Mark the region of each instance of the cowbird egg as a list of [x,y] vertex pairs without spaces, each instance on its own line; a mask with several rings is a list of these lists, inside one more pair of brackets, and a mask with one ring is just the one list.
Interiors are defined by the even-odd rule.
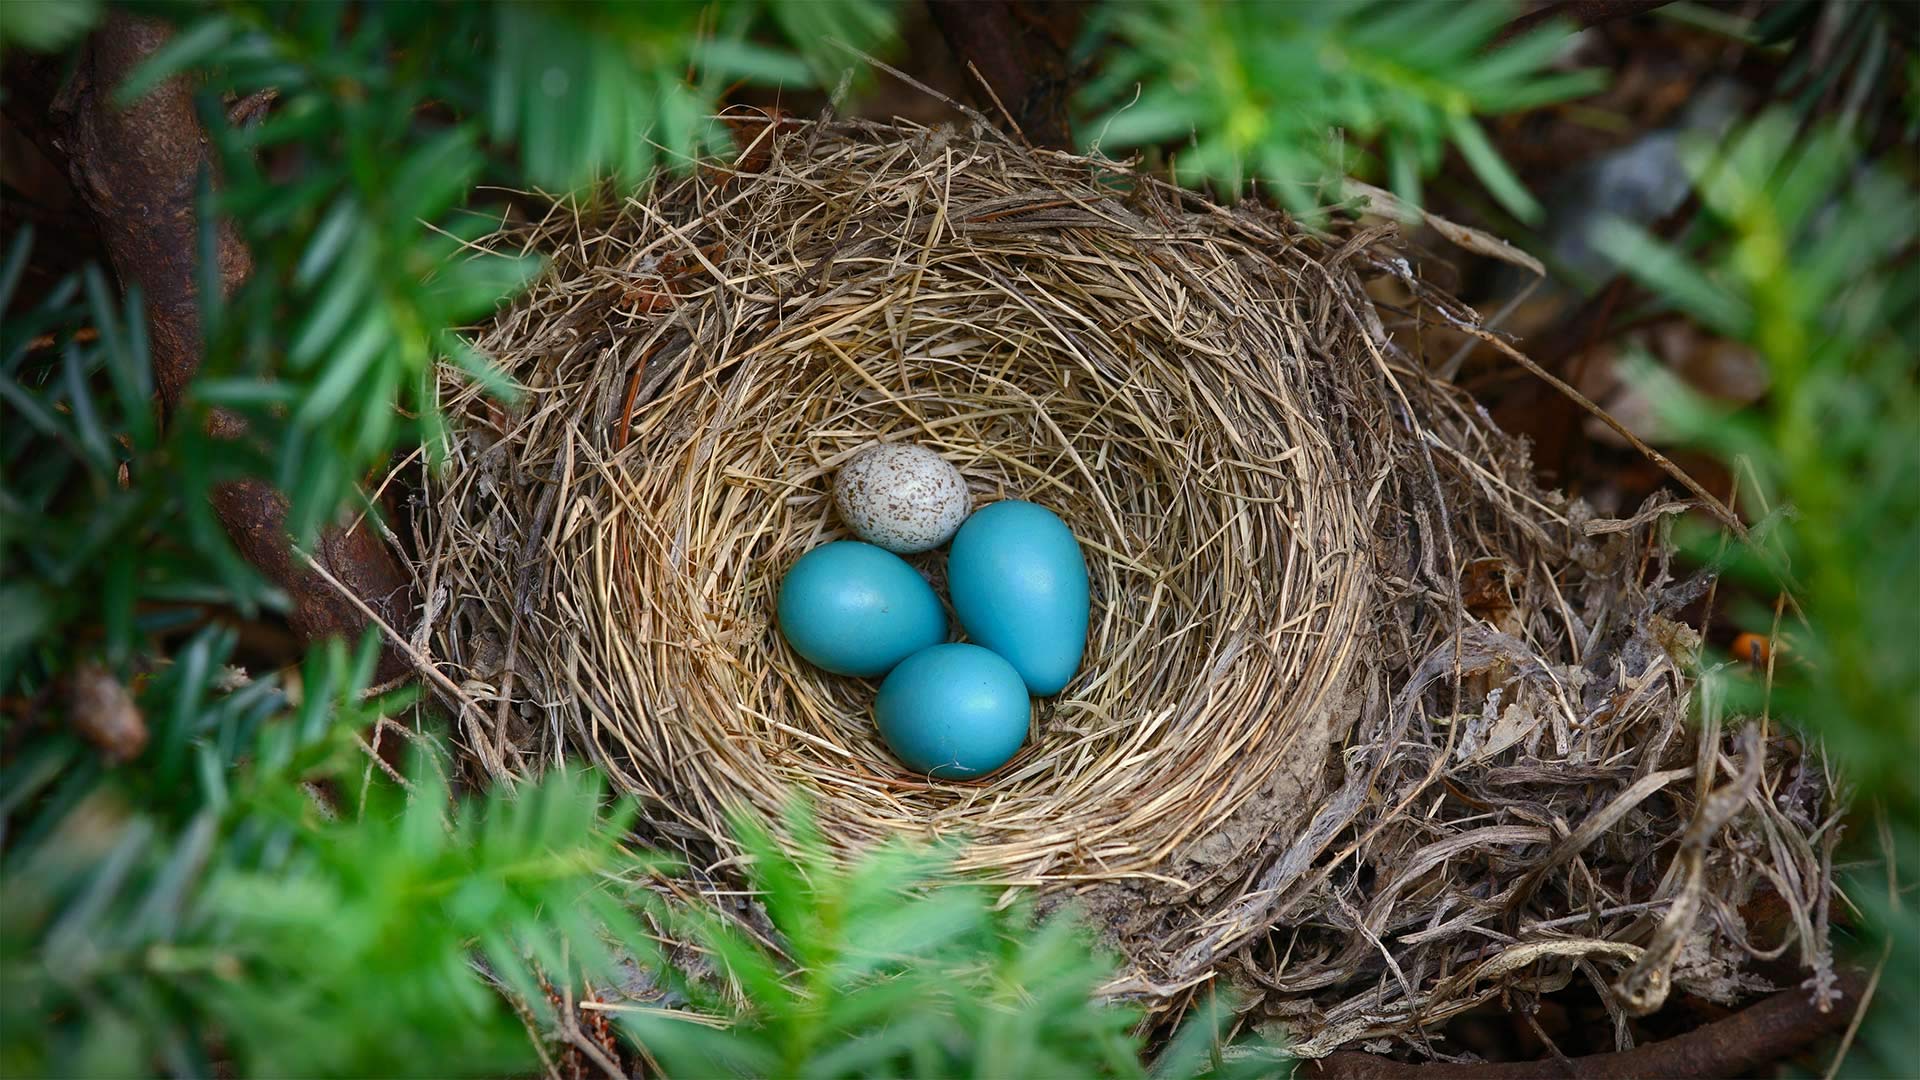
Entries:
[[842,466],[835,484],[834,499],[842,517],[860,539],[899,554],[929,551],[948,540],[966,519],[971,502],[964,479],[953,465],[927,447],[902,443],[882,443],[861,450]]

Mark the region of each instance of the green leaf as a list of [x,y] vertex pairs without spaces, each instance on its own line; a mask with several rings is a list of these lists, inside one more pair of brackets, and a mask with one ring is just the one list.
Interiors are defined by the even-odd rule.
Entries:
[[152,827],[143,820],[136,820],[122,831],[111,848],[98,863],[79,897],[67,905],[59,918],[46,930],[46,948],[48,953],[64,962],[85,965],[88,961],[87,939],[94,936],[95,926],[115,899],[145,853],[152,834]]
[[1751,329],[1753,315],[1740,300],[1715,283],[1675,251],[1636,226],[1615,220],[1601,222],[1594,236],[1594,245],[1625,271],[1700,320],[1723,333],[1739,338]]
[[254,379],[219,379],[205,378],[193,382],[193,393],[198,400],[207,404],[238,409],[257,408],[263,406],[290,405],[299,399],[297,387],[288,383]]
[[43,52],[59,49],[88,31],[100,17],[100,0],[38,0],[34,2],[20,2],[0,4],[0,48],[16,45]]
[[917,901],[904,903],[893,910],[876,912],[863,919],[857,940],[850,941],[844,956],[832,972],[836,980],[849,981],[882,967],[907,963],[919,957],[936,955],[948,945],[980,931],[984,922],[985,903],[971,888],[948,885]]
[[810,1059],[799,1075],[811,1078],[878,1076],[891,1075],[895,1071],[884,1066],[907,1056],[909,1050],[918,1045],[937,1045],[945,1026],[937,1016],[904,1012],[885,1025],[844,1038]]
[[1208,995],[1199,1007],[1190,1010],[1170,1041],[1155,1059],[1150,1074],[1153,1080],[1169,1080],[1202,1075],[1208,1071],[1220,1040],[1222,1028],[1232,1020],[1233,1012],[1226,1001],[1215,993]]
[[778,1076],[781,1072],[781,1059],[776,1050],[746,1031],[715,1030],[685,1019],[674,1018],[663,1011],[648,1010],[643,1012],[624,1012],[619,1015],[620,1024],[637,1043],[666,1065],[669,1075],[699,1076],[703,1075]]
[[467,191],[482,166],[474,131],[466,125],[458,125],[429,138],[405,158],[391,182],[393,202],[392,212],[400,222],[410,223],[418,219],[437,217]]
[[100,474],[109,474],[113,471],[114,455],[109,437],[101,423],[87,380],[84,357],[70,345],[64,352],[62,370],[67,402],[81,446],[90,465]]
[[219,817],[210,809],[203,809],[195,817],[160,870],[130,924],[134,937],[163,941],[171,940],[179,933],[187,916],[188,891],[199,877],[213,851],[218,835]]
[[11,311],[14,293],[23,274],[31,251],[34,234],[33,227],[29,224],[21,227],[9,247],[4,262],[0,262],[0,310]]
[[744,80],[762,85],[799,87],[813,84],[813,74],[805,60],[792,54],[744,40],[711,39],[700,43],[695,52],[696,61],[705,70],[724,79]]
[[[356,245],[348,251],[341,266],[324,284],[308,315],[296,325],[288,350],[288,357],[297,369],[311,366],[342,331],[350,319],[360,315],[357,325],[361,333],[382,334],[381,328],[374,324],[367,311],[375,302],[374,292],[376,269],[374,251],[369,243]],[[379,347],[377,339],[371,347]]]
[[11,378],[0,378],[0,397],[18,411],[24,419],[44,434],[65,440],[67,432],[52,410],[43,404],[38,397],[27,392]]
[[368,313],[359,332],[348,339],[332,356],[318,380],[308,391],[295,414],[295,424],[313,429],[323,424],[341,408],[356,384],[366,376],[390,345],[392,329],[378,310]]
[[137,285],[128,289],[124,307],[126,325],[123,332],[121,313],[114,304],[104,276],[97,267],[89,266],[84,275],[89,313],[105,350],[104,364],[116,395],[120,426],[125,427],[134,445],[142,448],[152,445],[157,434],[153,414],[153,390],[151,361],[146,349],[143,297]]
[[[760,894],[775,927],[787,938],[797,953],[796,959],[802,966],[827,962],[823,929],[815,915],[815,900],[822,882],[807,880],[801,867],[782,850],[778,841],[756,818],[743,813],[735,816],[732,823],[734,833],[751,860],[747,867],[748,878]],[[831,874],[830,865],[816,859],[812,866],[818,872]],[[795,837],[793,842],[804,843],[801,838]],[[789,827],[795,818],[789,815]]]
[[1099,128],[1100,143],[1121,147],[1139,146],[1187,136],[1192,132],[1196,119],[1193,107],[1172,92],[1143,96],[1140,101],[1112,115]]
[[0,586],[0,611],[6,612],[6,618],[0,618],[0,673],[10,664],[6,659],[16,652],[31,647],[54,622],[54,614],[50,597],[40,584],[29,582],[12,582]]
[[307,248],[294,270],[293,283],[296,288],[309,288],[320,275],[330,269],[349,241],[361,227],[360,209],[351,195],[343,195],[334,204],[315,229]]
[[722,970],[739,982],[748,997],[761,1008],[778,1015],[790,1007],[792,994],[770,961],[744,936],[715,916],[708,916],[699,921],[701,939],[714,954]]
[[1542,214],[1541,207],[1494,149],[1477,123],[1469,116],[1457,115],[1452,118],[1450,128],[1455,143],[1473,171],[1502,205],[1523,222],[1537,222]]

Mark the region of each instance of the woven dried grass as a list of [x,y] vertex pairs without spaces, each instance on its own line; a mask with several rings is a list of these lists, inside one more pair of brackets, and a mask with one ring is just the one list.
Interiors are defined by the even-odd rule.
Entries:
[[[504,410],[451,370],[441,392],[458,425],[418,543],[426,612],[414,639],[452,670],[464,745],[489,777],[523,776],[577,751],[643,798],[659,834],[724,864],[728,813],[810,798],[828,835],[849,847],[900,834],[964,839],[963,864],[995,881],[1078,903],[1131,961],[1116,991],[1175,1008],[1213,979],[1251,989],[1251,1020],[1278,1024],[1305,1054],[1386,1035],[1424,1043],[1435,1022],[1497,994],[1530,995],[1589,978],[1619,1010],[1655,1008],[1673,983],[1724,1000],[1761,987],[1750,954],[1789,948],[1823,973],[1831,825],[1822,777],[1793,744],[1738,724],[1692,727],[1695,637],[1676,613],[1708,586],[1669,580],[1660,530],[1677,501],[1616,522],[1533,486],[1522,450],[1422,362],[1417,343],[1434,326],[1492,339],[1469,311],[1423,284],[1390,227],[1309,230],[1259,208],[1222,209],[1108,163],[1030,150],[987,132],[792,122],[759,127],[737,167],[712,167],[588,215],[565,208],[491,242],[546,254],[552,271],[479,338],[523,394]],[[930,781],[898,766],[873,732],[870,683],[821,674],[790,653],[770,621],[779,576],[800,552],[844,534],[829,497],[834,467],[862,445],[894,438],[935,446],[964,472],[977,502],[1026,497],[1059,511],[1084,542],[1094,587],[1093,625],[1083,673],[1036,712],[1028,746],[1005,771],[977,782]],[[1738,906],[1767,889],[1785,901],[1787,927],[1756,930]],[[937,584],[943,555],[913,557]]]

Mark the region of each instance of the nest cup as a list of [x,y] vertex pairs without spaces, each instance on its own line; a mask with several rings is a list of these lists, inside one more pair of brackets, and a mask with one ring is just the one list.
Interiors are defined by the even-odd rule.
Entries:
[[[733,811],[774,816],[797,796],[812,802],[824,833],[846,849],[901,836],[961,839],[960,863],[992,880],[1074,898],[1133,963],[1120,989],[1166,1005],[1224,971],[1267,996],[1307,1053],[1366,1036],[1403,1033],[1487,998],[1542,963],[1624,966],[1644,954],[1644,905],[1659,839],[1612,836],[1580,863],[1548,822],[1637,807],[1684,821],[1700,802],[1687,762],[1714,771],[1683,724],[1689,685],[1653,618],[1663,595],[1640,580],[1659,512],[1589,531],[1592,515],[1531,487],[1522,452],[1391,341],[1367,284],[1432,320],[1468,328],[1474,315],[1411,277],[1384,229],[1311,232],[1265,210],[1225,210],[1102,162],[1033,151],[994,136],[897,126],[789,123],[754,127],[741,161],[672,181],[590,215],[562,211],[493,243],[547,255],[551,272],[478,339],[522,393],[504,407],[449,370],[441,394],[457,424],[418,547],[427,606],[419,633],[462,679],[456,707],[469,756],[493,778],[525,776],[577,751],[639,796],[659,834],[724,858]],[[888,753],[872,723],[873,683],[819,672],[788,649],[773,622],[779,579],[805,550],[849,536],[830,498],[836,468],[864,446],[903,439],[936,449],[964,474],[975,504],[1026,498],[1058,512],[1082,542],[1094,599],[1084,667],[1062,693],[1037,705],[1025,749],[988,779],[946,782],[911,773]],[[1530,903],[1550,917],[1588,909],[1587,947],[1555,947],[1504,966],[1480,924],[1520,946],[1511,914]],[[1381,935],[1422,926],[1391,972],[1383,975]],[[908,558],[944,592],[943,551]],[[1476,794],[1436,817],[1447,791]],[[1617,866],[1627,884],[1592,891]]]
[[[587,276],[545,296],[572,309],[539,317],[609,337],[603,348],[571,347],[545,386],[512,364],[529,344],[512,324],[483,341],[534,394],[565,399],[527,422],[558,427],[572,482],[554,490],[541,553],[544,587],[531,597],[517,648],[555,655],[541,682],[595,732],[584,745],[614,777],[698,831],[720,837],[730,806],[768,812],[804,793],[831,835],[853,844],[908,835],[967,837],[962,863],[1008,883],[1031,884],[1153,872],[1183,840],[1211,831],[1296,752],[1295,735],[1343,679],[1362,602],[1363,482],[1312,416],[1316,376],[1297,348],[1304,297],[1249,278],[1218,243],[1176,240],[1081,177],[1075,187],[1009,192],[993,169],[971,169],[925,137],[913,168],[873,161],[886,147],[857,143],[811,162],[812,189],[772,183],[695,184],[593,241]],[[1093,599],[1083,669],[1063,692],[1038,704],[1026,748],[987,782],[929,781],[888,754],[872,722],[874,683],[822,673],[791,652],[772,621],[780,578],[804,551],[850,535],[830,497],[837,468],[865,445],[897,439],[932,447],[961,470],[976,505],[1025,498],[1059,513],[1083,545]],[[645,227],[655,214],[698,214],[687,198],[723,202],[692,235]],[[908,557],[944,593],[944,550]]]

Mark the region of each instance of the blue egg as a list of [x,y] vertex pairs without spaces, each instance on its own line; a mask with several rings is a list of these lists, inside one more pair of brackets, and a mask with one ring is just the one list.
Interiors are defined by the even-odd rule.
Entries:
[[988,650],[971,644],[942,644],[920,651],[900,663],[882,683],[875,701],[875,718],[882,737],[899,760],[914,772],[950,779],[975,777],[995,770],[1012,758],[1026,738],[1030,714],[1029,699],[1021,676],[1003,658]]
[[970,516],[953,539],[948,562],[948,583],[954,610],[969,638],[1009,661],[1034,696],[1057,694],[1077,672],[1084,652],[1089,622],[1089,587],[1085,561],[1072,531],[1053,512],[1028,501],[1004,501],[987,505]]
[[798,559],[782,581],[777,602],[778,624],[789,645],[806,660],[832,673],[862,677],[883,675],[908,656],[947,639],[947,618],[934,591],[913,567],[896,555],[869,544],[841,540],[810,550]]

